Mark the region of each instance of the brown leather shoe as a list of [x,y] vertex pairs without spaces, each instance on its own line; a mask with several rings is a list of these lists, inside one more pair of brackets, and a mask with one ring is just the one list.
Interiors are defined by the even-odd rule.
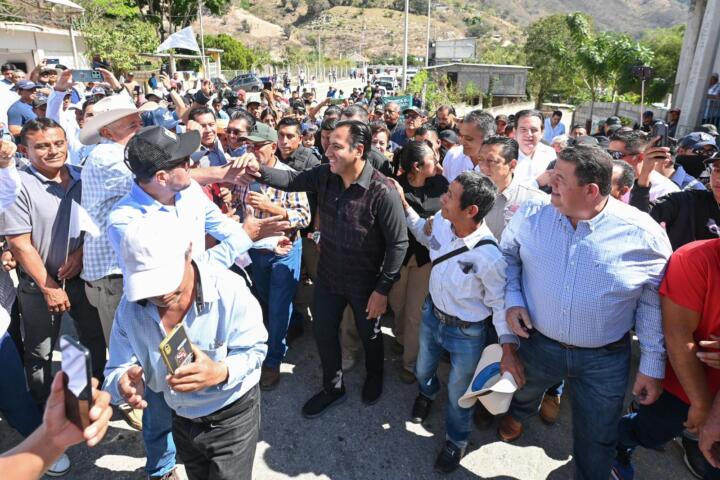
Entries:
[[126,423],[135,430],[142,431],[142,423],[143,409],[134,409],[128,404],[124,403],[119,405],[118,409]]
[[403,383],[408,384],[412,384],[416,382],[416,378],[413,372],[410,371],[404,368],[401,368],[400,377],[400,379]]
[[559,396],[545,394],[542,401],[540,410],[539,414],[541,419],[544,423],[548,425],[552,425],[556,422],[559,415],[560,410],[560,406],[561,400]]
[[153,476],[147,477],[151,480],[181,480],[181,476],[177,473],[177,469],[176,468],[171,471],[161,476]]
[[274,368],[262,367],[261,374],[260,382],[260,386],[261,390],[266,391],[274,389],[279,384],[280,376],[280,372],[279,368]]
[[473,422],[477,428],[483,430],[491,426],[494,421],[495,417],[486,409],[482,403],[477,402],[474,409],[473,416]]
[[508,442],[512,442],[519,438],[522,434],[524,429],[522,423],[517,420],[507,413],[501,419],[498,428],[498,434],[503,441]]

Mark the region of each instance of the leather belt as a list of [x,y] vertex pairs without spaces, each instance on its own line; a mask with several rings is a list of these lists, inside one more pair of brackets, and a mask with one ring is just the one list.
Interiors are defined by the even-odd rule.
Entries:
[[468,328],[476,323],[464,321],[455,316],[450,315],[443,312],[433,305],[433,312],[436,317],[440,322],[451,327]]
[[558,344],[565,349],[580,349],[587,350],[606,349],[610,349],[623,346],[627,341],[629,335],[629,331],[618,340],[602,346],[596,347],[585,347],[568,344],[553,339],[544,335],[536,330],[532,330],[536,333]]

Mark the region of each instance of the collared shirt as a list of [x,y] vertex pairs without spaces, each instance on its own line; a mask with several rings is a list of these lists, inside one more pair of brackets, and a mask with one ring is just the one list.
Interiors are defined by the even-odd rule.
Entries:
[[619,340],[633,327],[638,334],[641,349],[640,372],[655,378],[664,378],[665,350],[658,288],[672,249],[664,230],[646,214],[610,197],[604,209],[592,219],[580,221],[574,229],[569,219],[554,207],[535,200],[528,200],[507,226],[501,244],[507,263],[506,309],[517,306],[527,308],[534,328],[551,339],[576,346],[589,348],[600,347]]
[[680,191],[681,189],[674,182],[657,171],[653,170],[650,175],[650,185],[649,198],[652,203],[659,198],[668,194]]
[[212,167],[225,165],[228,161],[225,153],[221,143],[217,138],[213,147],[214,148],[210,149],[202,145],[199,150],[207,152],[204,157],[200,158],[199,165],[201,167]]
[[512,182],[503,191],[498,193],[492,208],[485,217],[484,221],[497,240],[501,240],[502,233],[514,214],[518,211],[526,200],[533,199],[537,199],[545,203],[549,203],[549,196],[545,193],[539,190],[526,185],[522,184],[513,178]]
[[14,204],[5,210],[0,217],[0,230],[3,235],[12,235],[31,234],[31,243],[40,256],[50,276],[56,277],[58,269],[65,263],[67,253],[74,251],[82,245],[82,236],[80,231],[69,239],[72,202],[80,202],[81,194],[80,169],[71,165],[66,165],[70,180],[66,190],[62,184],[46,177],[31,165],[25,169],[19,171],[22,186]]
[[465,171],[471,171],[474,167],[472,161],[464,153],[463,147],[461,145],[457,145],[448,150],[442,163],[443,169],[443,174],[448,181],[448,182],[452,183],[459,174]]
[[130,191],[133,183],[133,177],[131,172],[124,162],[124,146],[104,139],[96,145],[88,156],[82,171],[83,189],[82,204],[100,230],[100,235],[94,237],[87,236],[84,246],[82,278],[87,281],[94,281],[107,276],[121,273],[117,256],[110,243],[107,235],[108,217],[111,210],[119,200]]
[[551,144],[553,139],[557,136],[565,134],[566,130],[564,125],[561,120],[554,128],[549,117],[544,120],[544,127],[543,140],[550,144]]
[[309,149],[303,146],[301,146],[296,150],[286,159],[282,159],[279,149],[276,152],[276,156],[281,163],[288,166],[294,170],[299,171],[307,170],[321,164],[320,159]]
[[688,174],[685,170],[681,165],[676,165],[674,174],[670,178],[682,191],[690,189],[699,190],[706,190],[705,186],[698,180],[694,177]]
[[123,399],[118,390],[118,383],[122,375],[134,364],[143,367],[145,384],[155,392],[162,393],[169,407],[182,417],[195,418],[208,415],[234,402],[259,382],[261,367],[267,351],[266,341],[268,337],[262,322],[262,310],[241,277],[227,270],[196,262],[197,269],[200,279],[198,287],[200,301],[193,303],[182,322],[190,342],[209,356],[213,361],[225,363],[228,369],[227,382],[193,393],[179,393],[170,388],[165,378],[169,373],[160,355],[159,344],[169,332],[164,331],[157,307],[151,302],[143,303],[129,302],[124,295],[115,314],[109,346],[110,355],[105,368],[105,381],[102,388],[111,394],[114,403],[121,403]]
[[[120,266],[124,271],[124,266],[120,260],[120,244],[127,227],[134,219],[142,217],[154,212],[164,212],[177,217],[190,233],[194,259],[203,263],[212,263],[229,268],[242,253],[247,252],[252,246],[252,242],[240,224],[231,220],[207,197],[199,184],[192,179],[190,187],[175,194],[175,205],[171,206],[161,204],[133,182],[130,192],[113,207],[109,215],[107,233],[109,241],[117,255]],[[222,243],[206,251],[205,246],[205,237],[207,233]]]
[[538,187],[536,178],[546,170],[551,161],[556,160],[556,153],[553,148],[542,143],[538,143],[532,156],[527,156],[520,150],[518,156],[518,160],[517,165],[514,171],[514,175],[518,182],[526,184],[536,188]]
[[366,161],[359,177],[346,189],[341,177],[331,172],[329,165],[325,164],[302,172],[274,169],[261,166],[261,182],[283,190],[317,192],[320,223],[321,245],[317,280],[332,292],[365,299],[373,290],[384,295],[388,294],[399,273],[408,245],[407,229],[399,195],[388,179]]
[[504,295],[506,263],[500,250],[495,245],[483,245],[477,248],[472,248],[480,241],[486,239],[496,240],[486,225],[480,224],[474,232],[462,238],[457,237],[450,222],[439,211],[433,218],[432,232],[429,237],[424,231],[426,221],[411,209],[405,210],[408,227],[417,240],[429,249],[430,258],[434,260],[465,245],[469,250],[443,262],[432,268],[429,283],[429,291],[435,306],[443,312],[469,322],[479,322],[491,315],[499,337],[512,335],[505,318]]

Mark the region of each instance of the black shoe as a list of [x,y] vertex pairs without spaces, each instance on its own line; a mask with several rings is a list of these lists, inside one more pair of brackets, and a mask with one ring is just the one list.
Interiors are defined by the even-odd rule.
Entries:
[[304,326],[303,321],[301,316],[301,320],[297,322],[293,323],[289,326],[286,338],[286,341],[288,345],[292,343],[304,335]]
[[684,452],[683,459],[686,466],[692,475],[700,479],[705,478],[705,474],[709,472],[709,468],[710,466],[703,454],[699,449],[698,441],[688,438],[684,434],[681,438],[681,444]]
[[478,429],[485,429],[489,427],[494,423],[495,417],[486,409],[482,403],[477,402],[474,409],[473,416],[473,421],[475,425]]
[[439,454],[434,465],[435,470],[444,473],[450,473],[456,469],[459,465],[460,461],[464,455],[465,449],[457,446],[448,440]]
[[344,385],[340,389],[330,388],[324,389],[306,402],[302,409],[302,415],[306,418],[315,418],[320,416],[327,411],[330,407],[341,404],[346,398]]
[[404,346],[397,341],[396,339],[392,339],[390,345],[390,349],[395,355],[402,356],[404,352]]
[[419,393],[415,400],[412,408],[411,419],[413,423],[421,423],[428,417],[433,401],[427,397]]
[[369,373],[363,386],[362,395],[362,402],[368,405],[372,405],[378,402],[382,393],[383,383],[383,379],[382,374],[371,374]]

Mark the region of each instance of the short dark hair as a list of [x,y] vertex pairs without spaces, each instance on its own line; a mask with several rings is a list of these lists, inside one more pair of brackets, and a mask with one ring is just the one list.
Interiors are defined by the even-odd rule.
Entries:
[[475,110],[466,114],[463,119],[463,124],[473,124],[476,128],[482,132],[485,137],[487,137],[495,134],[495,119],[491,114],[482,110]]
[[83,103],[81,109],[82,114],[84,115],[85,114],[88,107],[98,102],[99,100],[93,96],[89,96]]
[[492,180],[488,177],[480,173],[472,171],[466,171],[454,178],[463,188],[463,192],[460,199],[460,206],[463,209],[475,204],[478,208],[478,212],[473,218],[477,223],[481,222],[492,208],[494,204],[497,193],[497,188]]
[[434,151],[425,141],[420,141],[410,140],[400,151],[400,163],[405,175],[412,170],[413,164],[417,163],[418,167],[422,167],[425,161],[425,157],[429,154],[434,157]]
[[557,116],[561,118],[562,118],[562,111],[558,110],[555,110],[552,112],[552,116]]
[[633,167],[627,162],[623,160],[613,159],[613,167],[619,167],[622,171],[617,183],[621,186],[625,186],[629,188],[633,187],[635,179],[635,173]]
[[585,126],[581,124],[576,124],[571,127],[571,131],[575,130],[580,128],[585,129]]
[[372,135],[369,127],[367,123],[356,120],[344,120],[336,123],[335,128],[336,129],[343,127],[348,127],[350,135],[350,147],[354,149],[359,145],[363,145],[364,148],[362,158],[366,161],[371,148]]
[[436,115],[442,111],[447,111],[449,114],[456,115],[456,111],[452,105],[451,105],[444,104],[439,106],[436,110]]
[[0,67],[0,71],[3,73],[7,72],[8,71],[15,71],[17,68],[14,64],[8,63],[4,64]]
[[236,109],[230,116],[229,122],[237,120],[246,120],[251,128],[255,125],[256,121],[255,117],[246,110],[244,109]]
[[268,107],[263,110],[260,114],[260,118],[261,120],[266,117],[268,116],[272,116],[276,121],[277,119],[277,112],[273,109]]
[[539,110],[533,109],[526,109],[518,111],[515,115],[514,120],[515,124],[519,123],[520,119],[524,117],[534,117],[540,120],[541,129],[545,128],[544,127],[544,115]]
[[383,132],[387,135],[388,139],[390,138],[390,132],[385,122],[381,121],[375,121],[370,124],[371,134],[373,136],[374,136],[378,133]]
[[340,116],[342,113],[342,109],[340,106],[336,105],[329,105],[324,112],[323,117],[327,117],[329,115],[335,115]]
[[584,145],[575,145],[577,146],[567,147],[559,152],[558,159],[575,164],[575,175],[580,185],[587,185],[593,183],[598,185],[600,193],[603,197],[609,195],[612,185],[612,178],[613,160],[607,152],[598,146]]
[[641,130],[618,130],[610,137],[610,141],[621,141],[625,146],[625,148],[631,151],[635,154],[640,153],[644,151],[649,142],[649,135]]
[[327,118],[322,121],[321,125],[320,130],[329,131],[330,131],[334,130],[336,126],[339,121],[337,119],[333,118]]
[[418,136],[422,136],[429,132],[434,132],[436,136],[439,136],[437,128],[433,125],[428,123],[425,123],[415,130],[415,135]]
[[278,122],[277,127],[278,132],[281,128],[289,126],[295,127],[298,135],[301,135],[302,131],[302,127],[300,122],[296,118],[290,117],[284,117]]
[[63,134],[66,138],[66,133],[60,124],[50,118],[44,117],[40,117],[26,122],[23,126],[20,133],[21,144],[27,146],[27,134],[47,130],[50,129],[59,129],[63,131]]
[[361,121],[366,122],[368,121],[368,112],[361,106],[357,104],[350,105],[341,111],[341,118],[345,117],[350,118],[358,117],[362,119]]
[[191,120],[195,121],[198,116],[206,114],[209,114],[213,116],[213,118],[216,118],[214,110],[209,107],[205,106],[203,107],[198,107],[190,111],[188,116],[189,120]]
[[503,163],[507,164],[513,160],[517,160],[519,155],[519,145],[516,140],[510,138],[505,136],[494,135],[484,139],[483,147],[489,145],[501,145],[502,147],[500,154],[506,162]]

